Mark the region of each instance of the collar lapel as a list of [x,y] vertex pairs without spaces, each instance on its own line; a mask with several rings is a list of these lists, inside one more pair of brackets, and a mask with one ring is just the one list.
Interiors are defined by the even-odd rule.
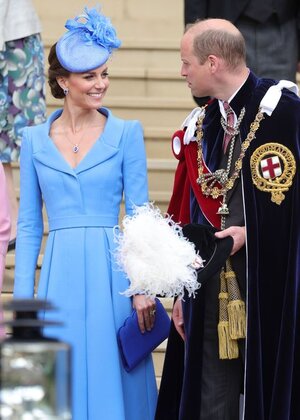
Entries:
[[100,164],[105,161],[109,159],[116,154],[119,150],[119,146],[122,136],[124,128],[124,120],[114,117],[109,110],[105,108],[101,108],[101,112],[103,112],[107,117],[106,125],[103,132],[101,136],[87,154],[81,161],[75,169],[75,172],[78,174]]
[[50,127],[52,122],[61,114],[62,110],[58,110],[53,113],[46,122],[46,123],[36,127],[36,136],[41,139],[37,147],[33,152],[34,158],[44,165],[52,168],[55,170],[66,173],[76,177],[76,175],[93,167],[109,159],[119,151],[119,144],[121,140],[124,128],[124,121],[113,116],[109,110],[105,108],[101,108],[101,110],[107,117],[106,124],[103,133],[86,155],[75,168],[72,168],[66,161],[54,145],[49,136]]
[[46,122],[43,124],[35,126],[32,132],[35,137],[38,141],[32,142],[33,146],[33,158],[38,161],[44,165],[52,168],[58,171],[70,174],[70,175],[75,176],[74,171],[59,152],[53,143],[50,137],[49,138],[50,127],[53,121],[58,118],[62,111],[63,110],[59,109],[52,113]]

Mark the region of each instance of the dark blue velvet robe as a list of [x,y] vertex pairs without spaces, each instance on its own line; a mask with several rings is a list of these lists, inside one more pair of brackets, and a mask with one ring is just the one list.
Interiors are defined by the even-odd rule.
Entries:
[[[300,165],[300,98],[285,89],[279,102],[271,117],[266,115],[244,158],[242,174],[245,219],[247,231],[247,330],[245,368],[244,407],[244,420],[300,420]],[[157,409],[156,420],[200,420],[200,388],[202,336],[202,317],[204,293],[201,288],[196,298],[192,304],[185,329],[189,338],[184,352],[183,342],[172,324],[166,355]],[[272,202],[270,193],[261,191],[253,184],[250,165],[250,159],[254,151],[260,146],[273,141],[288,147],[296,160],[296,172],[291,186],[285,194],[285,198],[279,206]],[[245,105],[246,113],[240,127],[241,139],[245,139],[249,131],[249,127],[257,112],[261,100],[268,89],[275,81],[257,78],[251,72],[249,77],[230,104],[238,116],[241,109]],[[217,168],[222,138],[218,101],[215,101],[208,106],[204,123],[204,139],[206,151],[206,162],[211,170]],[[174,203],[176,196],[176,190],[186,184],[184,179],[176,180],[172,199]],[[180,203],[184,207],[189,205],[188,201]]]

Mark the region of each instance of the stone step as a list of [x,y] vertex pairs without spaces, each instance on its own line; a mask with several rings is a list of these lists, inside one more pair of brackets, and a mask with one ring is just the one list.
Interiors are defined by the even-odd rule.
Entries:
[[170,43],[163,40],[160,43],[153,40],[138,40],[135,42],[126,41],[123,45],[112,57],[110,61],[107,62],[110,69],[118,69],[118,71],[126,71],[127,68],[143,69],[146,74],[151,74],[155,75],[155,70],[160,74],[172,74],[177,77],[180,77],[181,63],[179,44],[174,42]]
[[[129,99],[133,97],[142,98],[166,98],[169,100],[173,99],[179,101],[185,100],[189,101],[191,98],[191,94],[185,80],[181,78],[177,73],[167,71],[163,69],[151,70],[153,71],[142,69],[127,69],[121,70],[113,68],[109,68],[109,73],[110,85],[105,99],[112,97],[124,97]],[[47,86],[47,98],[51,101],[51,94]],[[192,108],[193,107],[197,106],[191,101]]]
[[149,191],[150,199],[156,201],[158,197],[156,193],[168,193],[170,200],[173,185],[174,181],[174,175],[176,167],[178,161],[174,159],[175,160],[165,159],[148,159],[148,173]]
[[174,133],[178,128],[173,129],[173,128],[148,127],[144,127],[144,133],[146,150],[147,158],[150,159],[168,159],[173,160],[175,159],[173,153],[172,154],[171,140]]
[[167,71],[163,69],[148,70],[146,69],[118,69],[114,67],[110,68],[109,66],[110,84],[107,95],[112,96],[128,96],[129,93],[137,97],[157,97],[174,98],[189,99],[190,95],[190,91],[187,86],[186,81],[179,76],[178,71],[174,72]]
[[158,378],[160,379],[162,375],[163,365],[165,356],[165,352],[167,344],[167,340],[166,340],[158,346],[153,352],[152,354],[155,370],[156,378]]
[[[153,48],[172,47],[178,47],[183,30],[183,10],[182,2],[178,0],[165,0],[162,2],[158,0],[154,0],[150,3],[133,0],[128,1],[124,0],[119,1],[103,0],[101,3],[101,9],[105,15],[109,16],[111,20],[116,28],[118,36],[122,42],[121,49],[126,46],[132,45],[136,47],[146,48],[146,46]],[[38,0],[34,0],[35,5],[43,25],[43,38],[45,45],[52,45],[64,31],[64,24],[67,19],[82,13],[83,7],[82,0],[72,0],[72,2],[64,2],[57,0],[53,0],[50,2],[42,2]],[[93,2],[87,2],[90,8]]]

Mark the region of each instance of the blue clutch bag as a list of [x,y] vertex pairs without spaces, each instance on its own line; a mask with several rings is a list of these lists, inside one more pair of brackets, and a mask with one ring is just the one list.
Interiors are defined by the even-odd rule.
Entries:
[[170,326],[170,319],[161,302],[156,298],[156,309],[154,325],[151,331],[147,331],[141,333],[138,323],[136,311],[134,310],[132,314],[125,321],[123,325],[119,330],[117,335],[120,352],[124,367],[127,372],[129,372],[133,369],[163,341],[168,337]]

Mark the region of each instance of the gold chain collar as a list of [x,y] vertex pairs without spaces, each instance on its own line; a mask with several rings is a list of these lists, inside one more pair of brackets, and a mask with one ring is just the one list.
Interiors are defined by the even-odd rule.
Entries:
[[256,136],[256,132],[260,126],[261,121],[265,118],[260,108],[253,122],[251,123],[249,132],[246,138],[241,145],[241,149],[240,154],[234,165],[235,168],[232,174],[221,187],[215,185],[219,178],[212,173],[211,172],[209,179],[206,179],[204,172],[203,159],[203,150],[202,146],[203,134],[203,121],[205,117],[205,113],[202,113],[199,117],[196,124],[196,139],[198,146],[197,158],[198,174],[197,182],[205,196],[210,196],[215,199],[221,196],[226,196],[227,192],[232,189],[236,180],[239,176],[242,168],[244,156],[252,141]]

